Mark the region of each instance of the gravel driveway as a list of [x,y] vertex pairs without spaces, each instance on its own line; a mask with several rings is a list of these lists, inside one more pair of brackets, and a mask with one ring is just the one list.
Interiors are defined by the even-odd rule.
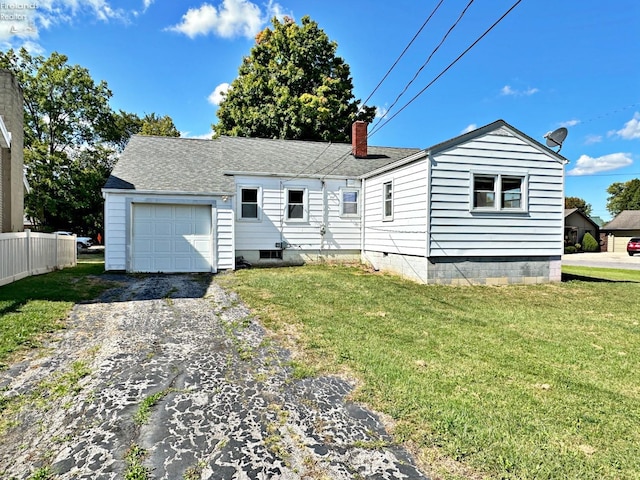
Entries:
[[[49,347],[45,356],[29,359],[0,374],[0,394],[6,398],[24,398],[24,405],[14,426],[0,440],[0,478],[25,479],[48,466],[55,479],[120,479],[144,465],[152,479],[403,479],[423,479],[407,452],[393,443],[377,415],[345,399],[353,385],[332,376],[295,381],[288,366],[288,354],[271,341],[240,300],[220,288],[210,276],[188,275],[158,276],[113,276],[120,286],[104,295],[98,302],[74,306],[68,326]],[[81,379],[78,392],[57,397],[50,392],[35,400],[33,394],[43,382],[61,383],[74,364],[88,367],[89,374]],[[145,452],[138,462],[124,460],[135,452]]]

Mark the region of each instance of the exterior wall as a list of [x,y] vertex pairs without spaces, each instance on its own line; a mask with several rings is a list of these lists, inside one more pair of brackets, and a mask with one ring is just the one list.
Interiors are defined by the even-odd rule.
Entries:
[[[322,181],[318,179],[298,178],[293,179],[269,177],[237,176],[235,179],[237,190],[234,201],[235,219],[236,256],[242,256],[251,263],[278,264],[286,263],[295,264],[315,259],[353,256],[353,252],[360,250],[361,215],[353,216],[341,216],[341,188],[360,189],[360,180],[341,180],[329,179]],[[290,188],[306,190],[307,197],[305,221],[285,219],[286,201],[286,190]],[[259,216],[257,220],[240,218],[240,191],[242,187],[259,188]],[[280,250],[276,245],[283,242],[288,245],[284,252],[282,261],[275,260],[259,261],[259,250]]]
[[[575,212],[565,218],[565,231],[569,227],[575,227],[575,241],[569,241],[568,244],[583,243],[583,237],[588,231],[597,241],[599,237],[598,229],[582,215]],[[574,240],[571,238],[567,239],[567,232],[565,232],[565,243],[569,240]]]
[[[400,254],[423,256],[427,255],[426,247],[428,211],[428,166],[426,160],[421,160],[386,173],[367,179],[364,184],[364,229],[362,245],[363,250]],[[383,218],[383,185],[388,182],[392,182],[393,209],[393,217],[390,221]]]
[[[504,128],[495,131],[437,154],[432,158],[431,175],[429,257],[500,257],[561,256],[563,251],[564,203],[564,184],[563,165],[547,154],[509,132]],[[524,212],[472,212],[473,172],[525,176],[528,194],[526,199],[527,207]]]
[[561,280],[561,257],[510,257],[499,260],[489,257],[443,257],[427,259],[423,257],[368,251],[363,253],[363,260],[371,264],[377,269],[394,273],[408,279],[426,284],[481,285],[534,284],[539,283],[556,282]]
[[15,232],[22,231],[24,226],[23,216],[24,212],[23,159],[23,97],[22,92],[14,76],[6,70],[0,70],[0,114],[7,129],[11,135],[11,148],[1,148],[0,157],[0,232]]
[[133,191],[121,191],[123,193],[105,192],[105,270],[110,271],[124,271],[129,269],[129,255],[131,236],[130,224],[131,220],[131,204],[136,202],[143,203],[150,203],[183,204],[193,202],[210,202],[215,205],[212,221],[214,232],[214,251],[216,259],[215,267],[219,270],[233,269],[235,265],[233,222],[233,214],[231,210],[231,203],[219,197],[182,195],[138,194]]

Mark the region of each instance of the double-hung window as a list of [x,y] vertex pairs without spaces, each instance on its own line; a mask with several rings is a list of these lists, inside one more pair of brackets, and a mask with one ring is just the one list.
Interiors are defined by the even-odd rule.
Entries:
[[240,187],[239,197],[240,197],[240,212],[239,218],[243,220],[260,220],[261,200],[261,192],[259,187]]
[[359,190],[355,189],[340,189],[341,211],[341,216],[357,216],[359,213]]
[[302,188],[289,188],[285,190],[286,204],[286,219],[292,221],[307,221],[307,190]]
[[383,185],[383,220],[393,220],[393,186],[392,182],[384,182]]
[[472,211],[526,211],[526,195],[527,175],[491,174],[479,173],[472,175],[472,203],[471,207]]

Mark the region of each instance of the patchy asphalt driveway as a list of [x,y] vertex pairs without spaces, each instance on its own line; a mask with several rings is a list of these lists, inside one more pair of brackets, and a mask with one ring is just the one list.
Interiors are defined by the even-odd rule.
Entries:
[[[270,340],[239,299],[220,288],[210,276],[191,275],[123,276],[113,277],[121,286],[106,293],[98,302],[75,305],[67,327],[50,346],[45,356],[29,359],[0,374],[0,396],[22,406],[9,431],[0,438],[0,478],[28,479],[36,471],[48,471],[57,479],[121,479],[145,467],[151,479],[420,479],[427,478],[418,471],[407,451],[394,444],[377,415],[345,399],[353,385],[334,376],[297,380],[292,377],[287,352]],[[64,384],[73,370],[86,369],[75,390],[55,395],[55,384]]]

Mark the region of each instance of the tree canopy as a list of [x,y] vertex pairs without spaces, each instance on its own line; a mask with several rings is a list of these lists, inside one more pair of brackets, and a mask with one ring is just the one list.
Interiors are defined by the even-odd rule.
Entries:
[[179,137],[180,133],[170,116],[166,115],[162,117],[158,116],[154,113],[145,115],[141,122],[141,127],[138,133],[142,135],[169,136],[167,137]]
[[95,82],[87,69],[78,65],[69,65],[67,56],[54,52],[49,57],[33,56],[25,49],[0,52],[0,67],[12,72],[23,90],[24,102],[24,162],[31,191],[25,197],[25,211],[38,230],[70,230],[76,233],[94,236],[103,229],[103,201],[101,190],[117,158],[132,134],[141,132],[145,125],[152,129],[160,125],[154,134],[174,134],[177,130],[169,116],[160,118],[152,114],[141,119],[135,114],[122,111],[114,112],[108,103],[112,94],[105,81]]
[[218,122],[212,126],[216,136],[222,135],[290,139],[333,141],[349,141],[352,123],[356,120],[371,122],[375,115],[375,107],[360,107],[353,94],[353,85],[349,65],[340,57],[336,55],[337,43],[330,40],[316,22],[306,16],[301,19],[301,26],[288,18],[281,22],[274,17],[271,28],[267,27],[257,35],[255,44],[239,68],[239,75],[231,84],[217,112]]
[[579,197],[565,197],[565,208],[568,209],[576,208],[581,211],[584,215],[590,216],[592,211],[592,206],[583,199]]
[[616,182],[612,184],[607,188],[607,192],[609,195],[607,201],[607,209],[614,217],[624,210],[640,210],[640,179],[635,178],[626,182]]

